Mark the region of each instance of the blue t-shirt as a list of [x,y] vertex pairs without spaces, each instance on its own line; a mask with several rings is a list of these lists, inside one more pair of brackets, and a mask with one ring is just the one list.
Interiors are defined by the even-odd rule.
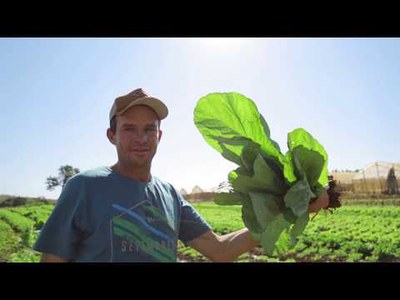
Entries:
[[171,184],[164,182],[153,176],[150,182],[144,183],[122,175],[105,166],[77,174],[68,181],[61,194],[54,210],[43,228],[33,249],[41,252],[53,254],[71,261],[90,262],[175,262],[177,257],[177,243],[178,239],[186,244],[211,229],[207,223]]

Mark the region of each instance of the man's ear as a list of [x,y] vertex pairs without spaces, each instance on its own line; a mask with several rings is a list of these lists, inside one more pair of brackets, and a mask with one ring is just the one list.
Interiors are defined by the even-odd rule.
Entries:
[[159,133],[158,142],[160,142],[161,138],[163,133],[161,129],[159,129]]
[[113,131],[109,128],[108,128],[106,133],[109,140],[114,146],[115,144],[115,135]]

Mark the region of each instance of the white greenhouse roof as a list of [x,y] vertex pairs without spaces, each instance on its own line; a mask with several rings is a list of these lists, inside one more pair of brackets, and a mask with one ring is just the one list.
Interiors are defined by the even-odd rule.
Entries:
[[368,165],[364,168],[359,171],[353,178],[353,180],[361,179],[366,178],[366,179],[371,178],[377,178],[382,177],[387,178],[388,173],[390,169],[390,168],[394,167],[396,177],[400,179],[400,163],[384,162],[375,162]]

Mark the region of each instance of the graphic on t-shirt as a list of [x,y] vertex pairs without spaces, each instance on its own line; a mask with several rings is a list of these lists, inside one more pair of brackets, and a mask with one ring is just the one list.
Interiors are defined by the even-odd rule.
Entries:
[[118,260],[135,261],[146,261],[165,262],[176,261],[176,247],[177,239],[175,230],[170,226],[166,216],[160,210],[153,206],[150,202],[146,200],[135,206],[130,208],[126,208],[118,204],[111,205],[113,208],[119,212],[111,221],[112,257],[118,256]]

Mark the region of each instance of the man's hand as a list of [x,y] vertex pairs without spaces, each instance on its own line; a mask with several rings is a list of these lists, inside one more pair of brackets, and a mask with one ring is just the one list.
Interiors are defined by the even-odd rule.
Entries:
[[318,198],[309,205],[309,212],[318,212],[322,209],[326,209],[328,207],[329,203],[329,196],[326,190],[324,190]]
[[67,260],[58,256],[48,253],[42,253],[41,256],[40,262],[47,263],[56,262],[60,263],[61,262],[67,262]]

